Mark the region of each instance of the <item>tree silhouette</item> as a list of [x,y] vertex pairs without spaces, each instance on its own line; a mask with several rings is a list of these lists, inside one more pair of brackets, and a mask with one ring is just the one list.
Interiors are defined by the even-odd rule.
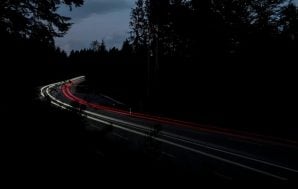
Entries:
[[148,17],[148,13],[146,11],[146,0],[137,0],[136,3],[136,7],[132,10],[131,17],[130,25],[132,29],[131,35],[131,39],[133,43],[135,50],[139,52],[146,53],[145,51],[147,51],[149,44],[150,38]]
[[[132,34],[131,42],[146,49],[142,59],[143,63],[148,65],[146,69],[151,82],[153,75],[159,75],[153,71],[154,58],[158,57],[160,68],[160,77],[157,83],[156,96],[151,96],[152,100],[148,104],[158,106],[158,103],[165,103],[167,98],[161,100],[163,96],[181,97],[186,95],[176,93],[178,88],[189,95],[182,100],[187,104],[186,99],[191,99],[189,105],[198,102],[200,107],[219,109],[224,104],[222,98],[228,98],[234,94],[239,93],[238,97],[230,100],[236,102],[230,106],[237,106],[236,99],[252,99],[239,103],[243,108],[252,104],[261,104],[261,98],[257,95],[253,97],[239,91],[248,91],[269,94],[262,88],[263,76],[274,80],[266,69],[272,69],[277,73],[281,72],[273,66],[276,62],[279,66],[282,62],[292,62],[297,50],[297,6],[290,1],[282,0],[230,0],[216,1],[212,0],[198,1],[194,0],[190,1],[176,0],[167,1],[139,0],[132,12],[131,22]],[[192,90],[197,87],[204,93],[196,93]],[[141,36],[146,36],[146,42],[140,42]],[[235,84],[237,79],[244,83],[240,86]],[[250,74],[244,73],[246,69]]]
[[126,39],[123,43],[121,48],[121,52],[124,56],[128,56],[131,57],[133,53],[133,49],[131,44],[130,43],[128,39]]
[[107,53],[107,49],[104,41],[103,39],[99,46],[99,52],[103,54],[106,54]]
[[[180,0],[168,1],[140,0],[136,2],[136,6],[132,11],[131,19],[132,37],[133,44],[140,47],[141,46],[154,54],[158,43],[158,54],[162,56],[165,55],[190,57],[205,56],[210,56],[210,54],[216,54],[222,56],[243,53],[255,53],[259,54],[261,49],[265,49],[269,54],[274,45],[274,42],[280,34],[282,26],[289,27],[284,23],[289,23],[283,15],[288,14],[292,8],[291,19],[291,28],[295,28],[294,24],[296,7],[295,5],[287,6],[286,0],[248,0],[232,1],[228,0],[220,1],[214,1],[210,0],[202,1],[184,1]],[[284,24],[280,24],[282,19]],[[263,51],[263,55],[267,54]]]
[[98,51],[100,46],[100,43],[96,40],[94,41],[92,41],[90,45],[91,49],[94,51]]
[[31,39],[52,44],[53,46],[54,42],[53,37],[62,37],[72,24],[69,22],[70,18],[60,15],[56,12],[59,7],[64,4],[71,8],[74,6],[80,6],[83,4],[83,0],[57,0],[59,1],[47,0],[40,1],[30,0],[25,1],[19,0],[1,0],[0,17],[0,29],[16,37],[24,39]]
[[282,16],[280,20],[281,25],[282,29],[282,36],[284,41],[289,45],[290,51],[289,53],[292,53],[293,55],[297,52],[294,50],[298,48],[298,9],[294,4],[290,3],[290,4],[282,9]]

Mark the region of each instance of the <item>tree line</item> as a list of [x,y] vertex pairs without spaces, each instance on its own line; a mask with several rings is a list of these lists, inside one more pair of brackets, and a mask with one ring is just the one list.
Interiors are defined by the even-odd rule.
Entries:
[[46,0],[42,1],[28,0],[24,1],[20,0],[1,0],[0,7],[0,28],[1,68],[1,75],[11,79],[18,80],[21,78],[26,80],[30,86],[39,84],[45,82],[43,79],[50,80],[52,71],[53,72],[57,62],[63,62],[67,56],[65,52],[55,46],[54,38],[63,36],[71,26],[70,18],[65,16],[60,15],[57,11],[61,6],[66,6],[70,9],[84,5],[83,4],[83,0]]
[[[103,81],[108,79],[107,91],[115,90],[113,95],[126,96],[132,102],[139,101],[135,105],[144,111],[149,111],[204,122],[213,121],[217,124],[257,126],[266,125],[270,122],[276,122],[290,120],[292,115],[287,107],[294,106],[293,98],[295,93],[292,87],[296,78],[295,67],[298,45],[298,14],[297,7],[292,1],[282,0],[229,0],[219,1],[207,0],[203,1],[187,0],[137,0],[131,14],[131,36],[125,43],[129,50],[124,53],[123,49],[118,51],[114,49],[103,52],[97,48],[96,53],[97,58],[92,59],[99,64],[110,60],[115,64],[109,64],[110,70],[106,72],[102,69],[93,67],[90,76],[97,86],[105,85]],[[86,50],[79,53],[74,53],[77,57],[72,60],[78,60],[79,54],[84,55],[83,62],[86,58]],[[115,72],[117,76],[110,76]],[[119,63],[119,67],[115,62]]]
[[157,42],[159,47],[158,52],[160,56],[183,56],[184,60],[188,57],[196,61],[202,57],[219,56],[274,56],[278,52],[283,52],[277,54],[288,55],[295,54],[297,43],[297,7],[292,1],[282,0],[242,0],[238,1],[234,0],[217,1],[209,0],[200,1],[172,0],[159,1],[155,0],[138,0],[131,16],[132,40],[134,47],[139,50],[144,49],[154,52]]
[[[193,0],[137,0],[131,12],[130,26],[131,30],[130,37],[124,41],[121,49],[115,48],[107,49],[104,42],[93,41],[88,49],[73,51],[67,56],[65,52],[55,46],[53,38],[63,36],[71,26],[69,18],[60,15],[56,13],[57,8],[62,4],[72,7],[83,5],[83,0],[55,1],[49,0],[40,2],[34,1],[13,1],[5,0],[0,9],[0,27],[3,55],[13,60],[19,59],[23,60],[16,67],[21,68],[21,72],[36,73],[48,72],[48,78],[52,77],[54,73],[61,76],[81,74],[87,75],[91,86],[131,104],[135,110],[152,112],[161,115],[165,114],[170,116],[202,122],[214,122],[218,124],[232,124],[245,123],[250,126],[260,118],[265,122],[270,120],[283,119],[291,114],[286,107],[290,105],[295,106],[292,99],[296,94],[293,89],[296,79],[295,67],[298,45],[298,12],[297,7],[292,0],[224,0],[220,1],[208,0],[199,1]],[[29,69],[29,65],[33,65],[33,69]]]

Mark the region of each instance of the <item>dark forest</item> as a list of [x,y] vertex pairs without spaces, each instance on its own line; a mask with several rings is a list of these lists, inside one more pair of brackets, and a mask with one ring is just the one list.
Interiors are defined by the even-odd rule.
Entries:
[[[91,41],[89,48],[67,53],[55,45],[55,38],[64,36],[71,26],[71,18],[58,15],[57,10],[61,5],[69,6],[70,10],[83,5],[83,0],[45,0],[41,1],[1,0],[0,10],[1,82],[2,115],[6,124],[1,124],[2,130],[17,141],[26,139],[22,133],[27,133],[31,138],[40,140],[54,153],[53,143],[47,141],[53,135],[58,137],[54,144],[64,156],[64,162],[70,155],[62,149],[72,146],[66,142],[62,148],[59,143],[65,142],[64,134],[81,147],[78,153],[83,154],[87,152],[76,139],[76,132],[82,128],[75,127],[70,138],[68,133],[69,125],[65,128],[51,127],[42,125],[54,124],[49,115],[55,116],[62,123],[67,122],[59,115],[37,101],[38,87],[56,81],[82,75],[87,77],[86,83],[90,91],[110,96],[132,107],[133,111],[140,112],[203,124],[248,131],[292,139],[297,139],[297,89],[298,21],[298,8],[293,1],[283,0],[223,0],[219,1],[207,0],[137,0],[131,11],[130,37],[125,40],[121,48],[107,48],[104,41]],[[27,152],[26,147],[36,144],[32,140],[20,145],[11,143],[23,152]],[[23,112],[19,120],[15,118],[17,108]],[[81,122],[71,118],[72,114],[67,116],[75,124]],[[29,149],[34,155],[37,146]],[[48,152],[42,151],[43,158]],[[73,162],[82,160],[77,157]],[[83,138],[91,138],[85,134]],[[10,153],[12,147],[7,147]],[[28,124],[30,128],[23,128]]]

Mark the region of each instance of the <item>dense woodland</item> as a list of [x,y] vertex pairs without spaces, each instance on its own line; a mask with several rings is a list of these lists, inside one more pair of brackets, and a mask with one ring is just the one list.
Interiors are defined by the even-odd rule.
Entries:
[[258,0],[194,1],[172,0],[157,1],[151,0],[138,0],[131,14],[131,37],[123,43],[121,50],[113,48],[108,51],[103,42],[94,41],[90,45],[90,49],[70,52],[69,62],[79,65],[84,65],[86,72],[95,88],[99,88],[104,92],[121,99],[134,106],[137,111],[148,111],[153,113],[206,123],[236,127],[251,128],[262,128],[274,130],[274,125],[288,127],[294,119],[296,102],[295,97],[296,68],[298,44],[298,13],[296,5],[292,1],[278,0]]
[[[0,68],[1,90],[0,94],[1,138],[2,180],[11,186],[16,184],[45,185],[60,183],[71,184],[81,182],[85,185],[93,182],[99,186],[115,184],[138,183],[155,186],[161,183],[172,184],[179,183],[185,186],[201,186],[202,182],[211,183],[219,183],[216,179],[209,182],[209,178],[214,178],[215,170],[220,170],[224,163],[218,167],[203,160],[200,168],[194,167],[193,161],[186,161],[187,167],[177,165],[176,159],[162,159],[162,154],[153,152],[151,146],[143,146],[139,140],[125,141],[116,138],[110,138],[114,133],[112,127],[104,125],[94,129],[90,123],[75,113],[62,110],[39,98],[39,90],[41,86],[80,75],[86,75],[88,88],[92,91],[111,96],[129,105],[133,110],[225,127],[250,130],[297,141],[297,87],[298,9],[291,1],[280,0],[137,0],[131,14],[131,35],[119,49],[115,48],[108,49],[103,41],[90,41],[90,48],[66,53],[55,45],[55,37],[62,37],[71,26],[71,19],[55,13],[60,6],[69,6],[70,10],[83,5],[83,0],[0,0]],[[283,154],[273,154],[273,156],[290,156],[286,150]],[[138,151],[130,149],[136,144],[141,146]],[[192,175],[188,169],[195,169],[196,175]],[[260,145],[255,151],[262,151],[264,146]],[[180,154],[187,157],[190,153]]]
[[[71,26],[70,19],[59,15],[55,12],[60,4],[65,4],[72,8],[83,5],[83,0],[55,1],[51,0],[39,1],[2,0],[0,10],[1,54],[2,58],[1,75],[9,75],[3,80],[11,80],[15,79],[20,82],[27,82],[32,88],[48,82],[54,80],[82,74],[87,76],[90,88],[114,97],[132,106],[135,111],[149,112],[160,115],[195,121],[200,123],[213,124],[231,127],[274,129],[272,128],[288,127],[292,129],[296,111],[296,71],[298,44],[298,8],[292,1],[284,0],[224,0],[220,1],[206,0],[201,1],[189,0],[137,0],[131,14],[131,34],[120,49],[115,48],[107,49],[104,42],[92,41],[89,48],[78,51],[73,51],[68,55],[63,51],[55,46],[54,37],[62,37]],[[4,87],[12,89],[12,81]]]

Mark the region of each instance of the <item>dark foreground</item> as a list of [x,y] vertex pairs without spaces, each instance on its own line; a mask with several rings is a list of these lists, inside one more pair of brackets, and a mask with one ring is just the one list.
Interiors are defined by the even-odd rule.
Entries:
[[[159,151],[158,144],[148,145],[150,139],[143,139],[139,141],[128,141],[117,136],[111,127],[100,125],[96,128],[92,127],[93,123],[82,118],[73,112],[63,111],[49,104],[48,102],[40,100],[38,96],[39,88],[32,87],[31,93],[25,93],[21,96],[32,101],[21,99],[15,87],[21,91],[25,89],[25,86],[15,86],[9,85],[6,89],[14,92],[2,97],[15,100],[5,104],[3,122],[7,125],[2,128],[5,166],[3,170],[6,172],[6,176],[11,179],[21,179],[27,182],[32,182],[29,178],[33,178],[43,182],[52,182],[69,179],[80,181],[90,180],[101,182],[106,182],[112,178],[117,180],[134,179],[151,183],[165,182],[178,183],[182,182],[192,183],[210,181],[217,181],[226,182],[244,180],[251,180],[272,181],[256,177],[245,177],[245,173],[239,172],[232,170],[224,166],[202,158],[202,161],[191,161],[191,158],[186,158],[188,162],[182,162],[173,161],[167,155]],[[226,173],[227,169],[234,176],[238,174],[239,177],[231,177]],[[181,154],[181,156],[188,156],[188,154]]]

